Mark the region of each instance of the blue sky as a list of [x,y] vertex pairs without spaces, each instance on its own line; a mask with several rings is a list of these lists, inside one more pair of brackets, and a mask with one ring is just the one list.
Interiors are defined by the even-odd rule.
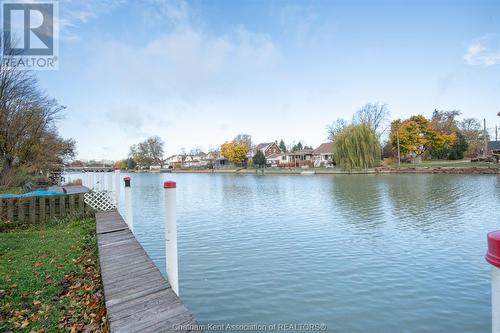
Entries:
[[434,109],[460,109],[465,117],[486,118],[490,128],[500,124],[500,64],[500,1],[233,1],[229,0],[199,1],[61,1],[60,8],[59,71],[38,72],[41,86],[67,108],[65,118],[59,123],[62,135],[76,138],[79,158],[116,159],[126,157],[129,146],[152,135],[159,135],[165,142],[166,155],[197,147],[207,150],[230,140],[238,133],[249,133],[257,143],[282,139],[289,143],[300,140],[308,145],[317,146],[326,139],[325,126],[340,117],[350,119],[355,111],[368,102],[388,103],[392,119],[418,114],[430,115]]

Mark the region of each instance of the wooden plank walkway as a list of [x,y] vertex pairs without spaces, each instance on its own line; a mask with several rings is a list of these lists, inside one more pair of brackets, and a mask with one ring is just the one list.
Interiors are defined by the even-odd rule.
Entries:
[[120,214],[116,211],[109,212],[96,212],[96,227],[101,271],[110,332],[196,332],[197,324],[192,315],[181,302],[168,283],[130,231]]

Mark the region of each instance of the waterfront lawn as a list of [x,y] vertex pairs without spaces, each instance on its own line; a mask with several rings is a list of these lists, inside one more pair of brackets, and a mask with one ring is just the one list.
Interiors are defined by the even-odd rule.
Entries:
[[7,187],[9,188],[0,187],[0,194],[19,194],[23,193],[22,188],[20,187]]
[[106,330],[105,308],[99,269],[94,218],[69,218],[44,224],[25,226],[11,226],[0,228],[7,231],[0,233],[0,331],[33,332],[76,331],[97,332]]
[[[411,168],[415,167],[419,168],[432,167],[466,168],[481,167],[492,167],[497,165],[493,163],[483,162],[471,162],[470,159],[465,159],[463,160],[435,160],[423,161],[418,164],[414,164],[402,163],[400,168]],[[396,160],[389,166],[398,168],[397,161]]]

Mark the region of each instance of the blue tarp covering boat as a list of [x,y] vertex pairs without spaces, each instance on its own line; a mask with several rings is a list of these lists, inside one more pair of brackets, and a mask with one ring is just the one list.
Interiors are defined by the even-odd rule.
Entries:
[[35,190],[37,191],[32,191],[27,193],[21,194],[0,194],[0,198],[20,198],[25,197],[44,196],[57,196],[64,195],[64,193],[62,192],[45,191],[39,190]]

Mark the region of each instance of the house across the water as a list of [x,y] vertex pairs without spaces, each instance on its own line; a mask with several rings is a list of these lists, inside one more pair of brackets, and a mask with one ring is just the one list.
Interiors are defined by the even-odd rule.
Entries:
[[489,141],[488,144],[487,149],[488,147],[488,153],[492,153],[496,151],[498,154],[500,151],[500,141]]
[[333,148],[333,144],[334,143],[330,142],[328,143],[324,143],[322,144],[313,151],[314,166],[319,167],[323,166],[328,167],[333,166],[334,162],[334,160],[333,155],[334,157]]
[[275,143],[270,143],[268,144],[261,144],[257,146],[255,152],[258,149],[262,150],[266,158],[267,164],[271,166],[276,166],[299,167],[305,166],[316,167],[331,167],[334,165],[333,152],[333,143],[324,143],[315,149],[309,147],[299,150],[287,152],[282,152],[278,145]]
[[253,155],[259,150],[261,150],[266,158],[272,155],[281,154],[282,152],[278,145],[277,146],[276,142],[273,142],[269,143],[261,143],[259,144],[255,147]]

